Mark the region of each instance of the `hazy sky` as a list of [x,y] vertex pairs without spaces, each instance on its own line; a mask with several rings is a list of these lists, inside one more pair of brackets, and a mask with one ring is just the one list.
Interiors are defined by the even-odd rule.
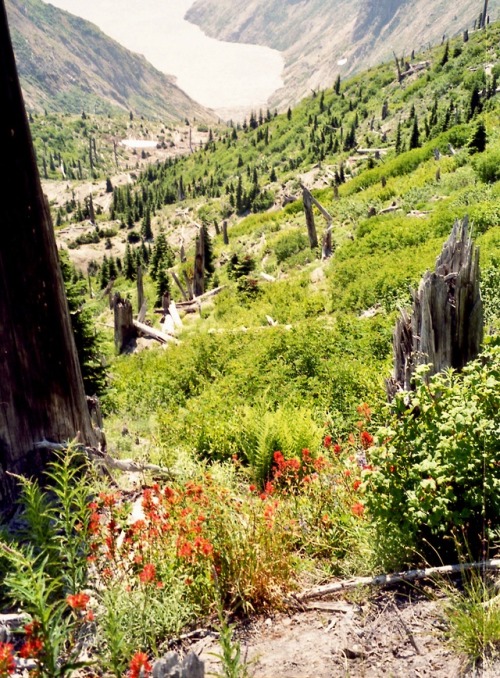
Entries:
[[110,0],[50,0],[51,4],[89,20],[98,25],[105,33],[133,51],[143,54],[158,70],[177,76],[177,84],[202,105],[218,109],[263,106],[270,95],[282,85],[281,74],[283,66],[283,60],[279,52],[265,47],[220,42],[206,36],[198,27],[186,22],[183,18],[188,8],[193,4],[192,0]]

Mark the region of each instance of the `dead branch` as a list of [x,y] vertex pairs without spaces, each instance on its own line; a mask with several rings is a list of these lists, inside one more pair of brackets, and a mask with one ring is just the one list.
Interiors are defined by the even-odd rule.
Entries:
[[484,561],[444,566],[422,569],[416,569],[398,573],[388,574],[384,574],[373,577],[366,576],[349,579],[321,586],[294,596],[295,599],[300,602],[310,600],[314,600],[329,595],[361,586],[393,586],[399,583],[416,581],[445,575],[462,574],[467,571],[474,570],[496,570],[500,569],[500,559],[492,559]]
[[[173,475],[174,473],[171,469],[147,463],[142,463],[129,459],[119,460],[114,458],[107,453],[95,448],[85,446],[81,444],[77,444],[76,448],[86,453],[90,460],[98,465],[106,467],[108,469],[116,469],[124,472],[137,473],[141,473],[148,471],[168,475]],[[35,449],[47,449],[55,451],[66,451],[69,446],[67,443],[57,443],[46,440],[38,441],[34,446]]]

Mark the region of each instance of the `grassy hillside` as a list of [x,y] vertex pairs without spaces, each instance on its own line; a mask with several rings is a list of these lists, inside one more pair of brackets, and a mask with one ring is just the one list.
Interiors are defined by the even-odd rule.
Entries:
[[79,114],[83,111],[102,114],[130,111],[137,115],[154,116],[168,122],[183,120],[187,117],[212,120],[213,115],[191,99],[175,85],[172,79],[156,70],[141,56],[130,52],[105,35],[95,25],[39,0],[7,0],[6,6],[17,64],[26,105],[33,111],[59,111]]
[[[496,555],[500,522],[499,418],[500,362],[498,335],[500,287],[500,226],[499,25],[493,25],[464,43],[458,39],[417,57],[426,67],[399,80],[391,62],[314,95],[284,115],[258,111],[244,126],[208,129],[205,145],[187,156],[151,164],[131,182],[114,188],[107,208],[88,225],[80,211],[68,203],[56,229],[61,243],[71,226],[94,238],[94,260],[72,275],[80,284],[82,306],[93,312],[108,359],[109,383],[103,402],[109,448],[114,456],[155,464],[138,475],[118,477],[119,489],[74,482],[68,456],[51,472],[55,495],[66,511],[50,512],[36,488],[26,483],[27,518],[36,553],[20,538],[5,555],[6,595],[39,619],[49,603],[61,614],[38,632],[56,656],[63,636],[69,649],[91,606],[96,627],[93,650],[102,668],[117,676],[164,652],[165,642],[204,619],[215,619],[226,642],[225,670],[238,649],[222,611],[236,615],[280,608],[288,592],[333,578]],[[460,374],[447,371],[386,405],[384,380],[391,372],[391,335],[399,307],[407,305],[422,274],[432,266],[455,220],[469,214],[480,250],[487,333],[483,354]],[[137,308],[136,277],[139,262],[146,271],[147,322],[158,327],[159,298],[169,287],[182,315],[183,328],[165,349],[141,339],[135,352],[117,357],[112,349],[112,316],[104,290],[109,282]],[[474,662],[498,653],[500,620],[496,586],[480,574],[441,614],[451,642]],[[324,261],[307,239],[300,184],[307,184],[333,218],[333,255]],[[170,275],[174,271],[185,286],[193,277],[195,241],[202,224],[210,235],[206,253],[208,287],[224,289],[187,310]],[[68,253],[75,259],[85,243],[73,241]],[[35,599],[26,581],[32,578],[43,592]],[[96,599],[73,599],[86,586]],[[317,231],[322,234],[322,217],[316,212]],[[229,244],[220,229],[226,220]],[[92,299],[83,291],[91,283]],[[96,499],[87,507],[89,491]]]

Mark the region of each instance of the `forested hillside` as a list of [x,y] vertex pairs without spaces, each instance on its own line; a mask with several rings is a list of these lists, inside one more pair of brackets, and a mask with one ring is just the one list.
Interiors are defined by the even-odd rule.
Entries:
[[[329,650],[323,669],[303,659],[301,676],[371,675],[382,607],[395,619],[424,595],[438,601],[430,635],[447,657],[498,670],[500,614],[496,582],[487,572],[496,567],[500,521],[499,411],[500,405],[499,301],[500,297],[500,24],[494,24],[405,59],[392,60],[348,79],[339,78],[280,115],[272,109],[254,112],[243,124],[203,127],[206,137],[183,157],[168,157],[127,171],[126,182],[112,174],[112,160],[90,167],[86,183],[75,175],[52,202],[58,242],[77,266],[64,265],[74,315],[92,314],[97,334],[91,332],[85,315],[79,344],[87,348],[86,384],[100,390],[108,449],[90,455],[113,476],[75,483],[82,461],[79,445],[50,467],[49,486],[63,510],[54,510],[45,493],[29,481],[24,482],[25,531],[4,543],[5,598],[29,613],[36,626],[27,626],[23,654],[65,668],[79,651],[78,634],[88,632],[88,652],[101,674],[147,676],[155,659],[198,633],[201,625],[218,630],[221,656],[216,669],[224,676],[248,675],[239,635],[229,622],[265,612],[265,629],[273,628],[276,612],[323,596],[321,590],[305,596],[303,591],[332,580],[380,574],[409,567],[425,568],[481,560],[481,567],[456,589],[449,579],[402,589],[387,602],[364,585],[345,594],[357,636]],[[428,379],[425,365],[418,368],[413,390],[387,403],[386,382],[392,371],[392,332],[401,308],[409,308],[422,275],[433,266],[456,220],[468,215],[480,254],[481,287],[486,325],[482,353],[460,372],[450,369]],[[437,670],[413,634],[416,612],[377,665],[376,676],[391,670],[408,673],[414,659],[428,672]],[[34,143],[50,158],[62,153],[54,116],[33,118]],[[100,118],[92,116],[61,122],[62,138],[82,149],[90,131],[99,145]],[[339,601],[319,602],[323,644],[338,624]],[[107,177],[107,207],[93,209]],[[108,376],[89,374],[98,362],[98,348]],[[256,657],[256,675],[269,675],[264,658]],[[73,197],[82,185],[90,192],[84,203]],[[61,174],[56,161],[49,169],[51,185]],[[317,243],[310,214],[305,223],[311,191]],[[275,674],[296,670],[284,661]],[[373,619],[376,639],[364,631]]]

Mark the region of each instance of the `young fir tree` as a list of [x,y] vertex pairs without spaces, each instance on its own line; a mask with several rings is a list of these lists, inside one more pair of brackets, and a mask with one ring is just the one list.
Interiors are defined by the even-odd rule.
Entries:
[[153,240],[153,235],[151,223],[151,217],[150,208],[146,207],[141,227],[141,234],[144,240]]
[[156,280],[156,296],[155,305],[162,306],[163,302],[163,298],[165,294],[171,295],[170,278],[167,269],[162,265],[158,270]]
[[76,270],[69,260],[65,252],[60,252],[60,263],[70,315],[70,319],[83,378],[85,393],[90,396],[95,395],[101,396],[105,391],[107,384],[107,376],[101,346],[101,338],[95,328],[90,310],[85,305],[86,282],[84,278],[77,274]]
[[420,147],[420,136],[418,124],[418,118],[416,114],[413,121],[412,133],[411,133],[409,143],[409,150],[414,149]]
[[487,136],[486,129],[485,125],[483,121],[479,121],[475,129],[472,137],[469,142],[468,147],[472,153],[480,153],[484,151],[486,147],[487,141]]

